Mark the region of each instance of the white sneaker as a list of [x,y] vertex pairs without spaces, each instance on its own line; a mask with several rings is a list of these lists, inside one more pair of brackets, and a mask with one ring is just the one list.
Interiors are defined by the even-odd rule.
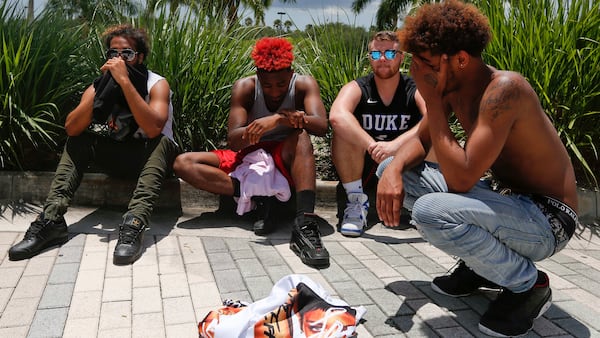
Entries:
[[343,235],[353,237],[359,237],[363,233],[363,229],[367,224],[367,217],[369,205],[368,196],[363,193],[350,193],[348,196],[348,201],[347,206],[344,212],[344,216],[340,231]]

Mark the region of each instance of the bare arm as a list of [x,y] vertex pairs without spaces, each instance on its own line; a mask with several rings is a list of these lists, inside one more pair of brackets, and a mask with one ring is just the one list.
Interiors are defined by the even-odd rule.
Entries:
[[[170,89],[167,80],[162,80],[156,83],[149,94],[150,102],[148,103],[141,97],[129,79],[128,73],[124,61],[120,58],[113,58],[105,63],[100,69],[104,71],[110,71],[112,76],[121,88],[127,101],[129,107],[138,125],[145,133],[150,138],[154,138],[160,134],[168,118],[168,111],[170,99]],[[76,136],[82,133],[89,126],[92,121],[93,115],[93,105],[95,94],[94,85],[90,85],[83,94],[80,102],[76,108],[68,114],[65,123],[65,129],[68,136]]]
[[[389,157],[394,155],[407,141],[407,140],[416,136],[421,122],[420,120],[417,124],[397,137],[393,140],[387,142],[383,141],[373,142],[368,146],[367,151],[375,162],[379,163]],[[426,105],[424,100],[418,90],[415,93],[415,101],[418,109],[422,116],[426,116]]]
[[253,102],[255,84],[252,77],[246,77],[238,80],[233,84],[228,122],[228,143],[230,148],[235,151],[242,149],[252,144],[251,142],[257,142],[266,130],[263,131],[253,139],[243,137],[246,131],[246,127],[248,122],[248,114]]
[[398,226],[400,219],[400,213],[404,197],[402,173],[423,161],[431,144],[428,122],[428,117],[426,114],[421,121],[414,127],[414,131],[408,134],[403,140],[403,144],[395,154],[393,159],[387,167],[378,181],[377,190],[377,208],[378,216],[386,226]]
[[356,118],[353,113],[360,101],[361,97],[361,91],[356,81],[351,81],[342,87],[331,107],[329,119],[333,129],[334,134],[345,142],[354,145],[360,149],[367,149],[369,145],[376,142],[362,127]]
[[482,99],[478,117],[470,132],[463,149],[457,142],[450,130],[447,122],[443,126],[439,120],[432,127],[431,133],[438,137],[432,137],[433,145],[442,171],[450,191],[465,192],[471,189],[498,158],[506,143],[517,115],[517,108],[521,89],[514,79],[502,78],[492,81]]
[[102,71],[110,71],[112,76],[122,89],[128,105],[138,125],[149,138],[154,138],[160,134],[168,118],[168,111],[170,99],[170,88],[167,80],[161,80],[155,84],[149,94],[149,104],[141,97],[130,80],[125,61],[121,58],[112,58],[105,63],[101,68]]
[[315,79],[309,76],[299,76],[296,85],[296,92],[304,92],[304,99],[303,103],[305,116],[303,125],[290,125],[297,128],[300,127],[305,129],[310,134],[318,136],[323,136],[326,134],[328,127],[327,113],[324,105],[321,99],[319,86]]
[[[277,112],[282,118],[277,122],[282,125],[297,129],[304,129],[310,134],[318,136],[324,136],[328,128],[326,112],[325,108],[321,100],[319,87],[316,81],[311,76],[298,76],[296,83],[296,95],[304,98],[300,105],[305,110],[298,110],[282,109]],[[298,102],[295,103],[298,107]]]
[[[420,90],[426,99],[429,118],[429,124],[431,139],[440,167],[450,191],[465,192],[471,189],[498,157],[505,144],[516,117],[517,105],[520,99],[522,89],[522,83],[512,76],[506,76],[494,77],[484,93],[477,111],[455,112],[468,132],[468,139],[463,149],[458,142],[449,127],[447,116],[452,109],[444,100],[443,96],[448,64],[448,58],[444,55],[441,60],[439,72],[434,72],[432,68],[419,60],[415,58],[411,67],[411,71]],[[472,114],[476,114],[476,118],[472,118]]]
[[65,130],[68,136],[77,136],[81,134],[84,130],[88,128],[92,120],[93,110],[93,104],[95,93],[94,86],[89,86],[84,92],[80,101],[76,108],[67,115],[65,123]]

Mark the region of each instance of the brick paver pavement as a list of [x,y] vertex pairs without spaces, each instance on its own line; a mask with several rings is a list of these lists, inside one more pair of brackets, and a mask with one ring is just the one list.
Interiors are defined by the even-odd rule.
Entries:
[[[359,337],[456,337],[483,336],[477,329],[478,320],[493,294],[481,294],[457,299],[436,294],[430,287],[431,278],[446,273],[456,261],[424,241],[414,229],[391,230],[377,224],[359,239],[345,238],[334,231],[335,211],[333,207],[319,207],[316,212],[329,224],[322,227],[324,242],[331,255],[331,267],[319,270],[305,266],[288,248],[289,223],[267,238],[253,235],[250,222],[240,218],[217,216],[208,209],[188,209],[181,215],[168,211],[155,210],[152,226],[145,239],[145,252],[140,260],[129,266],[113,266],[112,254],[122,210],[73,207],[66,216],[72,238],[64,246],[51,249],[29,260],[14,262],[8,260],[7,249],[19,240],[38,210],[35,205],[3,204],[0,225],[0,337],[197,337],[197,324],[209,310],[217,308],[225,298],[254,301],[267,296],[273,284],[283,276],[294,273],[307,275],[335,296],[353,305],[366,306],[367,312],[359,329]],[[600,238],[595,226],[580,230],[565,250],[538,264],[549,275],[553,292],[553,305],[543,317],[536,320],[530,337],[600,337]]]

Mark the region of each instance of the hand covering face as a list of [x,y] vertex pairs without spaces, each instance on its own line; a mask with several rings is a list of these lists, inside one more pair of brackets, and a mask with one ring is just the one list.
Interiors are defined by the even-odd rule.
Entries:
[[[108,124],[111,131],[110,136],[116,139],[121,139],[137,130],[137,124],[134,119],[128,106],[122,90],[118,83],[115,81],[110,72],[107,72],[94,80],[93,84],[95,89],[95,94],[93,108],[93,123],[98,124]],[[142,98],[146,98],[148,94],[147,86],[148,76],[148,70],[144,64],[127,65],[130,80]]]

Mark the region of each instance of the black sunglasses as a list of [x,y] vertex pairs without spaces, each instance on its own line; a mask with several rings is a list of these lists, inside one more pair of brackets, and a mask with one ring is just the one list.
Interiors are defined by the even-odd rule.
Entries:
[[122,49],[120,50],[112,48],[106,51],[106,58],[109,59],[120,56],[126,61],[129,62],[133,61],[138,53],[138,52],[135,51],[129,48]]
[[398,52],[397,50],[386,50],[383,52],[376,50],[368,52],[368,53],[371,59],[375,61],[380,60],[381,57],[383,53],[383,57],[384,56],[386,60],[394,60]]

